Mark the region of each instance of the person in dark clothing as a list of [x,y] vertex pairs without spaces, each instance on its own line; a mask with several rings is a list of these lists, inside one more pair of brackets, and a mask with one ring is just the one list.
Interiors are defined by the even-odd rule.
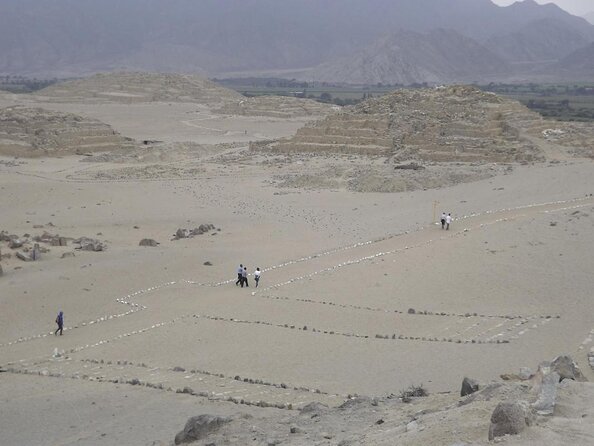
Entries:
[[244,265],[240,264],[237,270],[237,276],[238,278],[235,284],[236,284],[237,287],[240,283],[243,287],[243,266]]
[[58,327],[55,332],[54,335],[58,335],[57,334],[59,330],[60,334],[61,335],[63,334],[63,330],[64,320],[63,313],[64,312],[60,311],[57,316],[56,320],[55,321],[58,326]]
[[248,280],[248,275],[247,268],[245,265],[242,274],[242,282],[241,286],[243,287],[244,283],[246,287],[249,287]]

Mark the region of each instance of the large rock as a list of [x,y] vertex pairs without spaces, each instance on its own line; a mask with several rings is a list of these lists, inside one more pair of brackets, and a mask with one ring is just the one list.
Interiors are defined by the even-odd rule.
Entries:
[[466,396],[476,392],[479,390],[479,386],[478,382],[470,378],[465,377],[463,380],[461,390],[461,397]]
[[175,437],[175,445],[190,443],[204,438],[218,429],[225,424],[230,422],[231,418],[225,418],[206,414],[190,418],[187,422],[183,430],[178,433]]
[[559,381],[562,381],[564,379],[569,379],[582,382],[587,381],[587,380],[577,365],[570,356],[559,356],[553,360],[551,364],[551,370],[559,374]]
[[552,371],[544,376],[540,385],[539,393],[537,401],[532,406],[538,415],[552,415],[554,411],[557,393],[557,386],[560,380],[559,373]]
[[496,407],[491,417],[491,424],[489,430],[488,438],[491,441],[498,437],[506,435],[516,435],[522,432],[527,427],[527,414],[526,409],[522,404],[515,402],[501,402]]
[[139,246],[154,247],[156,247],[159,243],[152,239],[145,239],[147,238],[143,239],[139,242]]
[[85,237],[81,237],[73,242],[80,245],[78,249],[85,251],[91,251],[98,252],[106,250],[106,246],[101,242],[97,240]]
[[12,249],[17,249],[22,247],[24,243],[25,242],[17,238],[14,238],[10,240],[9,244],[9,248]]

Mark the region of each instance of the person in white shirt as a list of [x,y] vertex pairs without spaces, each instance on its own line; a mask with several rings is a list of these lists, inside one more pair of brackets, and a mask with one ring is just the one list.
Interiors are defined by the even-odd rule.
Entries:
[[452,219],[451,214],[448,213],[447,217],[446,215],[446,230],[449,230],[450,225],[452,221]]
[[256,268],[256,270],[254,273],[255,286],[257,289],[261,275],[261,273],[260,268]]
[[442,212],[440,220],[442,229],[445,229],[446,217],[446,216],[445,212]]

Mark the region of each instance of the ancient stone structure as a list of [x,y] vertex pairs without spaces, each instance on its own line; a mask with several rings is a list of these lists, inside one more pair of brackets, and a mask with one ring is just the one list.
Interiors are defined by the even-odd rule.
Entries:
[[28,157],[45,156],[57,156],[69,154],[114,150],[120,148],[132,147],[134,143],[118,134],[109,126],[99,121],[68,113],[57,112],[44,109],[15,106],[0,109],[0,154],[4,155]]
[[543,158],[534,143],[522,136],[523,128],[540,122],[541,118],[517,102],[484,92],[474,87],[454,86],[415,90],[399,90],[381,97],[372,99],[299,129],[294,137],[273,142],[252,144],[252,149],[263,149],[281,152],[337,153],[371,155],[394,156],[395,160],[416,160],[432,162],[511,162],[534,161]]

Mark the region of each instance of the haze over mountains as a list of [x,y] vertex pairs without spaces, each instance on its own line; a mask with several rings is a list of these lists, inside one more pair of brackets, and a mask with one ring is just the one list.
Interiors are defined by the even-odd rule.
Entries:
[[65,77],[112,70],[139,70],[196,73],[223,76],[227,73],[265,73],[285,71],[305,79],[374,83],[449,82],[464,80],[504,80],[515,77],[534,78],[545,76],[578,79],[591,78],[592,72],[559,71],[557,63],[594,42],[594,27],[583,18],[573,16],[554,5],[539,5],[531,0],[505,7],[496,6],[489,0],[285,0],[281,2],[273,0],[173,0],[166,2],[155,0],[56,0],[49,3],[38,0],[0,0],[0,73]]

